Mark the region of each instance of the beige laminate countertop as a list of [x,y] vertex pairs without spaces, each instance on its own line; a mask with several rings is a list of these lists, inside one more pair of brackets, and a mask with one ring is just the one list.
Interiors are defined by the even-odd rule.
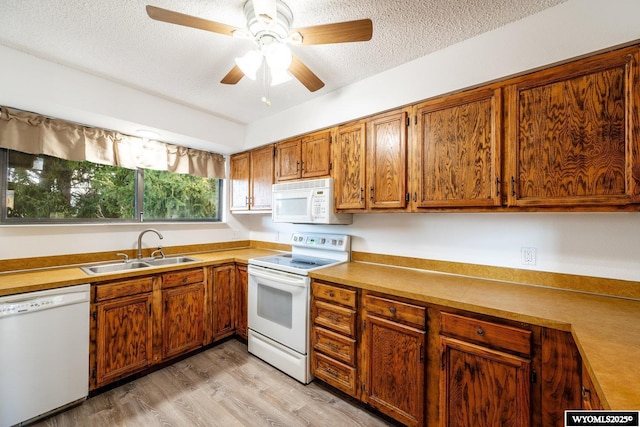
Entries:
[[190,254],[188,256],[196,259],[198,261],[172,266],[152,267],[124,272],[90,275],[86,273],[78,266],[41,269],[19,272],[9,272],[0,274],[0,296],[43,290],[87,283],[93,283],[139,276],[149,274],[155,274],[178,269],[228,263],[232,262],[247,263],[248,259],[258,257],[271,255],[279,252],[275,250],[252,248],[236,249]]
[[[359,262],[352,262],[311,272],[310,277],[425,302],[538,325],[571,332],[587,367],[591,373],[604,405],[614,409],[640,410],[640,301],[527,285],[428,271]],[[269,255],[280,252],[272,249],[247,248],[188,254],[199,261],[172,267],[160,267],[115,274],[88,275],[77,266],[4,273],[0,274],[0,296],[61,287],[85,283],[93,283],[198,266],[223,264],[230,262],[245,263],[251,258]]]
[[528,285],[467,277],[457,275],[356,262],[315,270],[310,275],[314,278],[416,300],[529,323],[571,332],[585,363],[591,372],[604,405],[614,409],[640,410],[640,301],[582,293]]

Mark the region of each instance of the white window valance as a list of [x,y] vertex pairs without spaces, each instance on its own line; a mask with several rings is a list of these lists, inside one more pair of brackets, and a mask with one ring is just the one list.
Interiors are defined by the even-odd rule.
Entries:
[[133,169],[141,168],[146,169],[163,170],[209,178],[224,178],[225,174],[224,158],[221,154],[213,153],[164,143],[123,134],[113,131],[85,126],[78,124],[1,106],[0,115],[0,147],[31,154],[42,154],[69,160],[80,161],[88,160],[95,163],[113,165]]

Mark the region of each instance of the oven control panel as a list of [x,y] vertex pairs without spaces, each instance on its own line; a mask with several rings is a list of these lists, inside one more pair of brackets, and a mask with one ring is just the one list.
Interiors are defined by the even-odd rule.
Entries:
[[332,250],[337,251],[348,251],[350,248],[350,236],[348,235],[317,233],[293,233],[292,235],[291,242],[292,246],[308,248]]

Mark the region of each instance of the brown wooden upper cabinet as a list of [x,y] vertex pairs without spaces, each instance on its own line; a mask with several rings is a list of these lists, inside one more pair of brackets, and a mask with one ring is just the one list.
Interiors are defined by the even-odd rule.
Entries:
[[476,207],[497,206],[501,203],[499,191],[500,187],[501,123],[502,112],[501,93],[500,89],[489,89],[485,88],[455,95],[447,96],[418,104],[415,108],[417,130],[414,147],[411,152],[414,157],[413,187],[411,195],[414,209],[441,207]]
[[408,111],[404,109],[378,115],[367,119],[338,127],[336,131],[334,154],[334,168],[336,209],[343,211],[376,211],[382,209],[404,210],[407,205],[407,135]]
[[505,169],[507,200],[509,206],[623,205],[640,202],[640,175],[639,156],[640,120],[638,110],[640,99],[640,86],[638,66],[639,52],[637,46],[598,55],[530,74],[508,82],[506,100],[508,110],[506,132],[506,147],[508,158]]
[[334,149],[334,193],[336,210],[357,210],[365,208],[365,167],[366,145],[366,124],[364,120],[337,127]]
[[230,211],[271,211],[272,187],[274,180],[274,144],[232,155],[230,159]]
[[331,130],[325,130],[289,140],[277,143],[276,146],[276,178],[278,182],[297,179],[326,177],[330,176],[331,166]]

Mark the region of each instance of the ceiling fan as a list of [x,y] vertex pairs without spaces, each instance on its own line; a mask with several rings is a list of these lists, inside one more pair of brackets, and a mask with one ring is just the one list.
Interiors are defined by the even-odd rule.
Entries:
[[300,46],[348,42],[369,41],[372,37],[372,21],[368,19],[349,21],[292,29],[293,15],[289,7],[281,0],[248,0],[243,7],[246,20],[246,28],[243,29],[153,6],[147,5],[146,10],[149,17],[155,20],[194,28],[230,36],[253,40],[256,44],[256,48],[235,59],[236,64],[220,82],[224,84],[237,84],[244,75],[255,80],[257,71],[263,66],[265,84],[274,85],[290,79],[292,75],[304,85],[311,93],[318,90],[325,85],[305,64],[292,53],[288,45]]

